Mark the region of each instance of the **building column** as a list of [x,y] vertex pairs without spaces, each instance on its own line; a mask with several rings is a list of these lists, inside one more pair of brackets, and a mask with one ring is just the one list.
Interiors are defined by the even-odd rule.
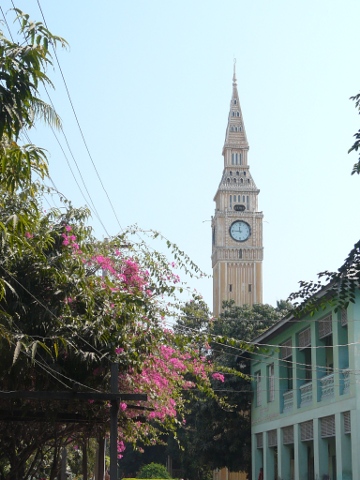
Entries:
[[290,472],[291,460],[291,450],[289,446],[283,444],[283,432],[280,427],[277,431],[278,458],[278,477],[282,479],[290,479],[290,475],[291,471]]
[[[258,448],[257,445],[257,438],[256,434],[254,434],[252,440],[252,479],[254,480],[258,480],[258,476],[259,474],[260,468],[263,468],[263,448]],[[264,432],[260,434],[263,436],[263,446],[264,444],[264,437],[265,433]]]
[[329,466],[329,459],[328,444],[327,440],[321,437],[321,419],[314,419],[313,427],[314,439],[314,469],[315,477],[322,478],[323,474],[328,474]]
[[360,457],[359,453],[360,437],[360,412],[357,410],[351,410],[351,443],[352,463],[352,467],[353,479],[359,478],[360,472]]
[[306,443],[301,441],[301,433],[300,424],[294,424],[294,461],[295,465],[294,472],[295,473],[294,480],[302,480],[307,477],[308,462],[307,447]]
[[263,447],[264,455],[264,479],[269,480],[278,480],[276,479],[275,478],[275,469],[274,450],[268,446],[268,436],[267,432],[264,432],[263,442],[264,448]]
[[344,462],[343,457],[344,430],[344,425],[342,417],[342,413],[335,413],[335,440],[336,462],[336,478],[343,478],[342,474],[344,466],[343,463]]

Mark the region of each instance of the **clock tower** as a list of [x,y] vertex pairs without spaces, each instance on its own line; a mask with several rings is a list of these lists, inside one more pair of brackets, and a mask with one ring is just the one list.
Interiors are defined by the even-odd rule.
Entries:
[[234,300],[237,306],[262,303],[262,271],[263,249],[262,224],[263,218],[262,212],[258,212],[258,196],[259,192],[251,175],[248,163],[248,154],[249,148],[238,95],[236,75],[234,65],[233,86],[232,95],[224,145],[222,154],[224,158],[224,169],[219,186],[214,198],[215,204],[215,214],[212,218],[212,255],[213,277],[213,312],[215,317],[220,314],[223,300]]

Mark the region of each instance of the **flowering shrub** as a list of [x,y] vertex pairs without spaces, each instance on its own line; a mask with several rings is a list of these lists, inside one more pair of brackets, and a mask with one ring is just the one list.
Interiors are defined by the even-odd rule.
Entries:
[[[174,269],[187,269],[187,261],[173,244],[169,246],[177,257],[176,264],[171,262],[162,254],[150,250],[143,241],[133,242],[129,233],[103,242],[96,241],[85,224],[87,211],[69,209],[64,216],[52,211],[42,217],[36,227],[27,235],[28,247],[5,259],[4,264],[8,272],[6,280],[9,286],[2,306],[8,318],[16,318],[16,328],[8,333],[14,337],[12,350],[1,348],[3,368],[0,373],[1,382],[15,390],[61,390],[65,387],[82,391],[109,391],[109,374],[111,361],[119,364],[119,391],[126,393],[147,393],[148,402],[121,401],[119,407],[119,431],[118,458],[122,456],[126,442],[153,444],[160,441],[165,429],[172,430],[185,422],[185,407],[184,392],[197,388],[212,395],[210,377],[220,379],[207,359],[200,357],[197,345],[192,348],[191,344],[179,345],[177,338],[171,330],[164,328],[164,320],[177,315],[177,292],[183,285]],[[91,423],[66,426],[66,441],[80,441],[83,430],[89,435],[105,434],[109,424],[109,402],[74,400],[68,408],[83,418],[91,418]],[[59,404],[55,401],[37,406],[39,413],[45,416],[59,410]],[[48,437],[61,441],[61,435],[49,422]],[[27,375],[16,375],[17,371],[27,372]]]

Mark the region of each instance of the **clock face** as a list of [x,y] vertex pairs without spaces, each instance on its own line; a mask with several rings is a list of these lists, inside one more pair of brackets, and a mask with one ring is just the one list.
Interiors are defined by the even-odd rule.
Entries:
[[251,233],[251,228],[249,224],[243,221],[235,221],[230,227],[230,234],[232,238],[236,241],[240,241],[241,242],[245,241],[250,237]]

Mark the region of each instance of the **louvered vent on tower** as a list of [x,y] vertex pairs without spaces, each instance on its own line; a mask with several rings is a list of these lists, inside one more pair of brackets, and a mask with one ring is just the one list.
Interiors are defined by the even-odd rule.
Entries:
[[331,416],[323,417],[321,420],[321,436],[322,438],[331,437],[335,436],[335,417],[336,416],[332,415]]
[[309,421],[307,421],[300,424],[301,437],[301,441],[308,441],[313,440],[313,421],[311,420]]

